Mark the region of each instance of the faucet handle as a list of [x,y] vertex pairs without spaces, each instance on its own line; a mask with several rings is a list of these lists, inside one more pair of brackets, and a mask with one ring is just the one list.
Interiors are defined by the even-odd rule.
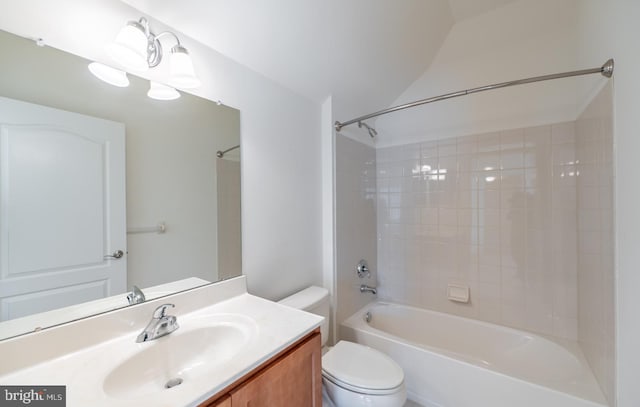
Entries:
[[357,274],[360,279],[361,277],[361,279],[365,277],[370,278],[371,274],[367,264],[366,260],[362,259],[358,264],[356,267]]
[[176,305],[169,303],[166,304],[160,305],[161,306],[157,307],[153,314],[153,318],[157,319],[164,318],[166,315],[166,309],[170,307],[172,308]]

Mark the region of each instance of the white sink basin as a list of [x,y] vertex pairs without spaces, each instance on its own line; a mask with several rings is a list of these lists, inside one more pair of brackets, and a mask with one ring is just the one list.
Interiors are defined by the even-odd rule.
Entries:
[[152,341],[138,344],[131,342],[131,347],[138,347],[137,351],[116,366],[106,375],[103,386],[105,394],[111,397],[121,399],[156,394],[166,389],[178,387],[184,383],[210,375],[221,369],[245,348],[257,332],[256,323],[251,319],[241,315],[227,314],[218,315],[214,314],[190,319],[182,323],[178,320],[182,327],[170,334]]
[[[8,385],[39,385],[43,383],[67,385],[67,407],[129,407],[152,406],[156,407],[197,406],[224,389],[320,325],[323,318],[287,307],[247,294],[245,278],[240,277],[173,295],[164,301],[156,300],[93,317],[24,337],[0,341],[0,383]],[[177,317],[180,328],[168,335],[148,342],[136,343],[136,338],[151,317],[156,307],[166,301],[176,305],[169,313]],[[183,383],[168,389],[164,386],[172,379],[182,379]]]

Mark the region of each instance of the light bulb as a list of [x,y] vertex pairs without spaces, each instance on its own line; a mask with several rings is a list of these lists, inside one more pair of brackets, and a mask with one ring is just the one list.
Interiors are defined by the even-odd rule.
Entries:
[[171,49],[170,60],[170,73],[169,84],[177,88],[181,88],[186,89],[195,88],[201,85],[200,81],[195,75],[192,61],[186,49],[180,45],[176,45]]
[[118,87],[127,87],[130,83],[127,76],[125,72],[108,66],[97,62],[93,62],[88,65],[88,68],[93,75],[105,82]]
[[139,22],[130,21],[119,32],[114,42],[107,46],[106,50],[110,57],[129,70],[140,71],[144,71],[148,69],[147,53],[148,41],[144,28]]
[[160,100],[173,100],[179,98],[181,95],[176,89],[154,81],[150,81],[150,88],[147,94],[147,96],[153,99]]

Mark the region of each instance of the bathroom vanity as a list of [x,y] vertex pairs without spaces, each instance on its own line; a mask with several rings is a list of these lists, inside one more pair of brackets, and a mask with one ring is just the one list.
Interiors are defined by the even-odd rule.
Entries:
[[321,384],[321,347],[320,332],[318,328],[310,335],[290,347],[263,365],[257,368],[255,373],[249,374],[200,405],[200,407],[235,407],[284,406],[289,405],[322,407]]
[[[245,276],[232,279],[30,334],[0,342],[0,353],[4,362],[0,365],[0,382],[4,385],[18,385],[38,387],[49,385],[66,385],[66,406],[129,406],[152,405],[157,407],[196,406],[275,406],[280,405],[321,406],[321,352],[319,328],[323,318],[247,294]],[[164,304],[175,304],[166,310],[176,317],[179,328],[170,334],[137,344],[136,338],[149,322],[155,309]]]

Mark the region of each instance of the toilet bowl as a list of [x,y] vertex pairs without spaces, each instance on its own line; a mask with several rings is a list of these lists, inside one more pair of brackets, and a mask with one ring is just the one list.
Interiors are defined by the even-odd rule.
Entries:
[[399,365],[388,356],[378,350],[348,341],[340,341],[334,346],[327,349],[326,345],[330,307],[328,289],[312,286],[280,301],[282,304],[326,317],[321,328],[323,350],[322,363],[323,407],[402,407],[406,400],[406,390],[404,382],[404,374]]
[[390,357],[376,350],[356,343],[341,340],[322,357],[322,370],[323,382],[328,396],[336,406],[361,406],[394,407],[403,406],[406,400],[406,391],[404,383],[404,374],[401,368]]

